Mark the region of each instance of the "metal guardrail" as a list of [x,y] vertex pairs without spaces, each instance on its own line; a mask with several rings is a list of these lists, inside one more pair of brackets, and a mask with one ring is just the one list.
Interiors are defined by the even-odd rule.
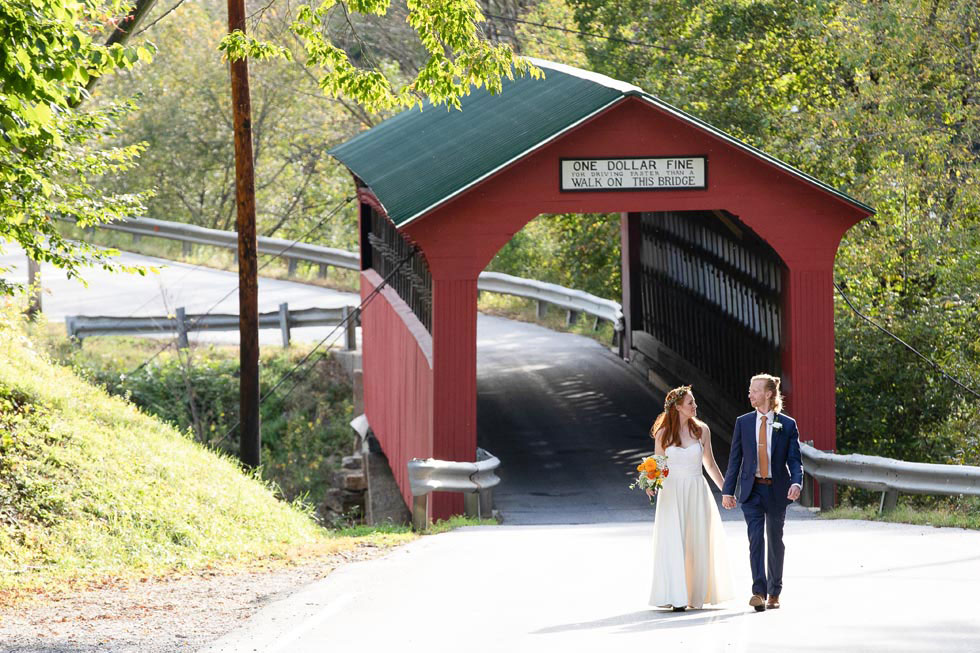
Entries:
[[980,496],[980,467],[910,462],[881,457],[858,454],[840,455],[821,451],[805,443],[801,443],[801,452],[806,473],[821,482],[825,481],[882,492],[881,511],[886,512],[896,506],[898,493],[941,495],[965,495]]
[[[129,233],[137,237],[156,237],[179,241],[187,245],[198,244],[237,250],[238,245],[237,232],[212,229],[188,224],[144,218],[139,218],[112,223],[97,225],[101,228]],[[331,266],[354,270],[360,268],[360,258],[357,254],[344,250],[296,242],[290,240],[258,236],[257,241],[257,252],[263,255],[282,256],[290,261],[291,272],[295,267],[295,261],[306,261],[324,266]],[[185,247],[185,254],[189,253]]]
[[478,281],[478,290],[523,297],[538,301],[538,317],[543,317],[544,305],[549,304],[557,305],[569,311],[567,322],[572,322],[576,312],[583,312],[612,323],[617,333],[623,329],[623,314],[621,304],[612,300],[604,299],[583,291],[566,288],[556,284],[522,278],[502,273],[485,271],[480,274]]
[[[478,290],[537,300],[537,317],[543,317],[548,303],[567,310],[567,323],[573,322],[577,313],[586,313],[598,319],[611,322],[617,334],[623,330],[622,306],[617,302],[598,297],[584,291],[566,288],[559,285],[495,272],[482,272],[478,279]],[[147,237],[159,237],[183,242],[185,256],[193,244],[198,244],[237,250],[237,233],[166,221],[144,218],[139,218],[101,225],[97,227],[133,234],[134,238]],[[324,275],[326,266],[355,270],[360,269],[360,258],[357,253],[315,245],[259,236],[257,240],[258,253],[265,255],[280,255],[288,260],[289,274],[294,274],[297,261],[304,261],[320,265],[320,275]]]
[[[188,344],[187,335],[188,331],[238,331],[240,317],[236,314],[220,314],[188,315],[182,306],[172,316],[156,317],[70,316],[65,316],[67,335],[81,342],[87,337],[105,335],[176,333],[179,347],[186,348]],[[282,334],[284,348],[289,346],[291,328],[322,326],[335,326],[346,323],[345,347],[349,350],[356,350],[356,315],[349,319],[357,308],[350,306],[331,308],[310,308],[290,311],[287,303],[282,303],[278,311],[259,314],[259,329],[279,328]]]
[[494,471],[500,466],[500,460],[483,449],[477,448],[477,462],[455,462],[432,459],[412,459],[407,463],[409,479],[413,498],[412,517],[414,530],[425,530],[428,525],[428,496],[433,491],[465,492],[464,501],[466,514],[479,518],[492,513],[492,500],[491,489],[501,481]]

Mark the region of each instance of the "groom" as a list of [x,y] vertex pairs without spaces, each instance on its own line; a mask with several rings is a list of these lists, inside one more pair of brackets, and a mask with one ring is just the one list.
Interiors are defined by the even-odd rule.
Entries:
[[732,438],[730,458],[725,477],[722,502],[723,508],[732,509],[736,506],[736,483],[739,483],[738,497],[747,524],[753,595],[749,603],[757,611],[779,608],[784,555],[783,530],[787,505],[799,498],[802,486],[802,468],[798,429],[794,419],[781,413],[780,378],[760,373],[751,379],[748,397],[754,411],[737,418]]

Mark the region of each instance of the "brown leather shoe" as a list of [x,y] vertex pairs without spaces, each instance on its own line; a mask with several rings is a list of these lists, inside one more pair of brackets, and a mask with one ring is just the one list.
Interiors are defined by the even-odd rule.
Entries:
[[749,601],[749,605],[754,608],[758,612],[765,611],[766,607],[766,598],[763,596],[758,594],[754,594]]
[[780,608],[779,595],[769,595],[766,606],[767,609],[776,609]]

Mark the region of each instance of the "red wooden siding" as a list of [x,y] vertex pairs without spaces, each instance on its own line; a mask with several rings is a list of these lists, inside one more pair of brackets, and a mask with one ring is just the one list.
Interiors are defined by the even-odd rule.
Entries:
[[[413,457],[425,458],[433,457],[432,421],[433,393],[432,339],[406,303],[390,288],[385,288],[365,307],[362,317],[364,398],[365,410],[369,423],[387,458],[407,506],[411,509],[412,499],[406,464]],[[361,292],[362,300],[381,283],[381,278],[373,269],[361,272]]]

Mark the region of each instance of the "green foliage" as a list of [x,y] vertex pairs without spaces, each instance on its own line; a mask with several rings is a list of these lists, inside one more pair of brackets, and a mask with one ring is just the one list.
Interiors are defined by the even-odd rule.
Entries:
[[[133,96],[139,97],[139,109],[124,118],[118,145],[146,142],[139,166],[104,179],[103,185],[110,190],[153,189],[154,195],[146,200],[146,217],[183,222],[210,228],[234,231],[236,218],[234,142],[230,111],[228,68],[216,48],[227,30],[226,5],[220,0],[208,0],[198,3],[185,3],[145,33],[132,38],[134,45],[151,36],[159,45],[155,61],[102,82],[98,90],[105,102]],[[357,247],[356,205],[349,205],[338,213],[330,213],[352,192],[351,179],[347,170],[327,155],[329,148],[349,138],[376,119],[352,102],[331,100],[318,93],[308,71],[299,62],[276,58],[251,67],[250,78],[257,228],[259,235],[293,239],[349,249]],[[254,30],[256,37],[272,39],[284,17],[278,5],[269,8]],[[302,57],[302,50],[293,42],[294,55]],[[160,4],[159,13],[169,8]]]
[[[72,218],[86,226],[141,212],[143,195],[131,193],[103,194],[94,185],[100,176],[129,168],[142,149],[140,144],[107,148],[102,142],[123,114],[133,108],[124,102],[82,113],[76,107],[87,95],[86,84],[117,69],[131,68],[139,59],[150,60],[150,47],[99,46],[94,40],[109,17],[122,12],[122,1],[0,0],[0,40],[4,46],[0,59],[0,239],[19,243],[33,260],[52,263],[64,268],[69,277],[77,277],[82,266],[95,264],[107,269],[137,271],[111,262],[112,251],[101,251],[62,239],[50,221],[52,216]],[[0,294],[10,294],[21,287],[0,278]]]
[[[460,98],[468,94],[472,86],[484,86],[493,93],[501,91],[503,77],[512,78],[514,73],[541,76],[540,70],[514,55],[509,45],[494,45],[482,37],[477,26],[485,20],[476,0],[407,0],[407,22],[413,29],[427,56],[412,81],[396,88],[381,63],[371,58],[359,41],[360,53],[366,55],[366,67],[359,67],[352,63],[347,52],[333,43],[328,28],[332,18],[344,21],[359,42],[350,14],[354,12],[367,15],[386,16],[391,0],[358,0],[346,3],[335,0],[326,0],[317,6],[301,5],[289,29],[303,41],[306,55],[305,65],[318,71],[318,86],[330,96],[351,98],[373,111],[421,106],[426,98],[435,105],[444,104],[459,109]],[[234,59],[261,53],[261,48],[255,44],[243,44],[242,39],[233,37],[223,40],[221,47]]]
[[558,284],[583,290],[601,297],[615,299],[621,297],[620,262],[620,219],[618,214],[562,214],[540,216],[529,223],[502,248],[491,262],[487,269]]

